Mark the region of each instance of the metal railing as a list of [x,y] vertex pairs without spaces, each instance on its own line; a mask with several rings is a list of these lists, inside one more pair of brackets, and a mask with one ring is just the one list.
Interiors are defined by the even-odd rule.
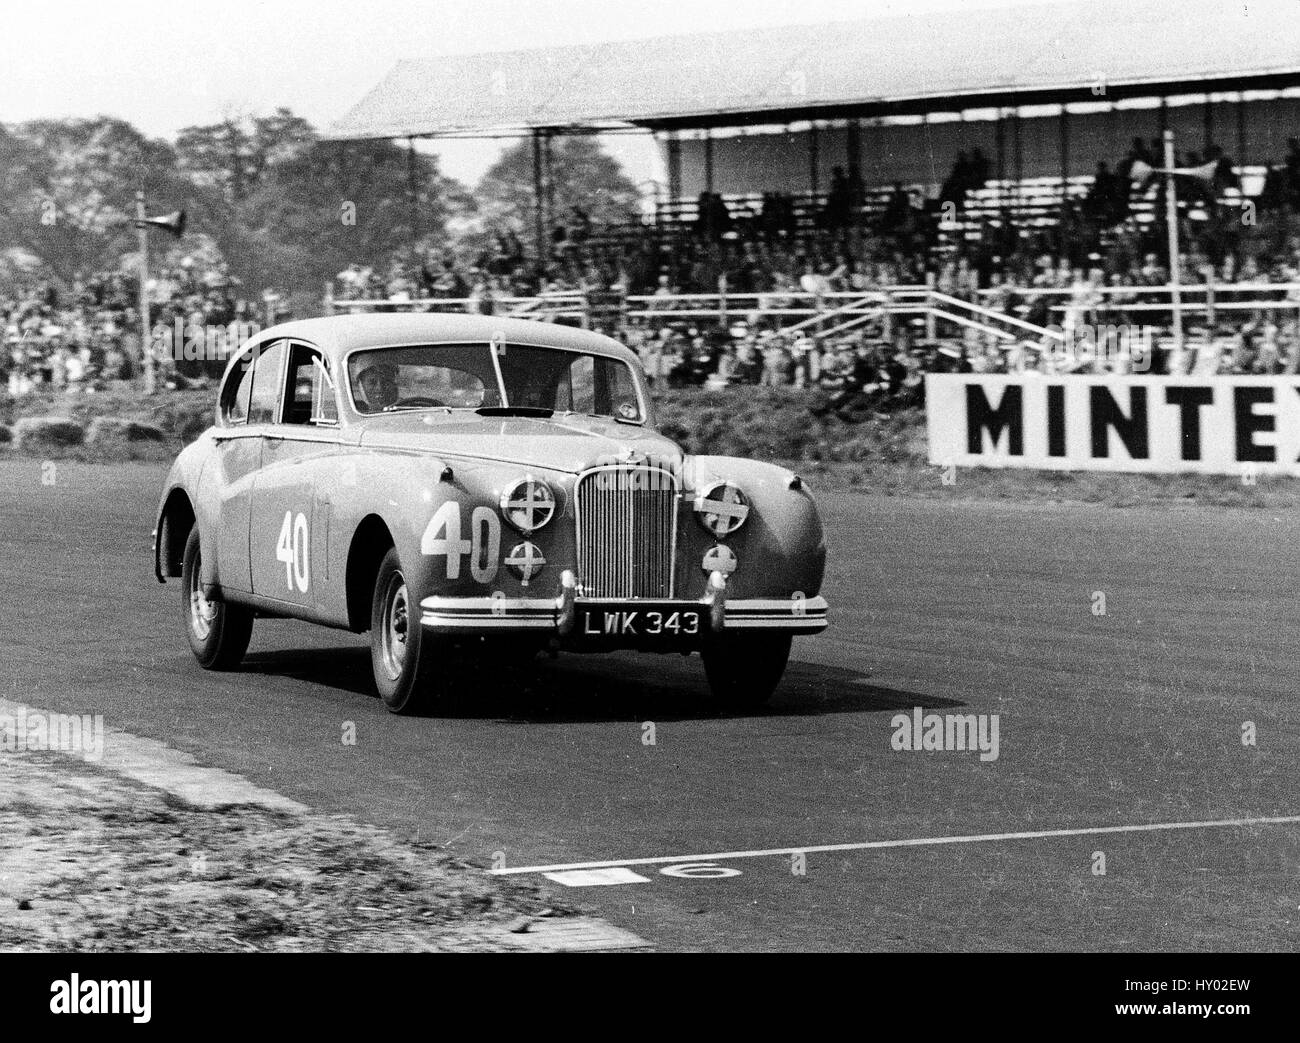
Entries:
[[[361,313],[379,311],[488,314],[591,326],[594,313],[617,320],[634,320],[653,327],[682,322],[725,325],[739,321],[759,324],[782,333],[821,340],[846,334],[876,320],[881,324],[881,335],[889,339],[896,318],[923,318],[926,340],[939,339],[944,325],[975,331],[993,341],[1037,347],[1064,338],[1057,326],[1059,318],[1129,317],[1131,321],[1168,316],[1175,307],[1212,325],[1223,315],[1293,312],[1300,321],[1300,283],[1198,283],[1153,285],[1042,287],[1001,286],[972,291],[967,298],[938,288],[933,278],[925,285],[893,284],[870,289],[818,293],[786,288],[755,293],[636,294],[620,297],[611,309],[607,292],[598,309],[583,291],[564,291],[531,296],[444,298],[338,299],[327,293],[326,313]],[[1045,297],[1061,302],[1047,305],[1053,325],[1043,326],[1025,318],[1033,300]],[[1009,297],[1014,300],[1006,307],[993,307],[993,302]]]

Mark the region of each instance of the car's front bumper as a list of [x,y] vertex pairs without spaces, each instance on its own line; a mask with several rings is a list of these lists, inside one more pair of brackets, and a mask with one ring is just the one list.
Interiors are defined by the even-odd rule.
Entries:
[[[512,598],[499,595],[488,597],[427,597],[421,601],[422,626],[439,632],[456,634],[491,633],[526,633],[567,637],[572,633],[581,601],[572,573],[567,571],[562,575],[560,590],[556,597]],[[828,604],[822,596],[807,597],[797,594],[787,599],[727,598],[725,578],[719,573],[711,574],[706,596],[696,601],[680,600],[657,602],[641,599],[628,603],[628,607],[653,608],[661,603],[666,610],[687,605],[700,608],[711,632],[761,630],[775,630],[792,634],[815,634],[826,628]]]

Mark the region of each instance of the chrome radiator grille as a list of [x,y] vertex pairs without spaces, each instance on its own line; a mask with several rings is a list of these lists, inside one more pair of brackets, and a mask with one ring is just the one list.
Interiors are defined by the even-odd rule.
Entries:
[[609,466],[581,474],[575,486],[575,511],[577,519],[577,557],[579,593],[586,597],[609,598],[667,598],[672,596],[677,501],[677,483],[672,473],[656,468],[632,466]]

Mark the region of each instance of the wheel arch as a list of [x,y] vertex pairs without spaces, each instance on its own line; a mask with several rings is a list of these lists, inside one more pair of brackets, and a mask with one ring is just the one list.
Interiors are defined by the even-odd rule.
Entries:
[[372,513],[363,518],[354,532],[349,546],[345,575],[345,589],[348,626],[355,632],[360,633],[370,629],[371,603],[375,581],[384,556],[395,544],[391,529],[381,516]]
[[185,544],[196,520],[194,508],[186,492],[178,486],[169,493],[160,512],[155,549],[155,573],[160,582],[181,576]]

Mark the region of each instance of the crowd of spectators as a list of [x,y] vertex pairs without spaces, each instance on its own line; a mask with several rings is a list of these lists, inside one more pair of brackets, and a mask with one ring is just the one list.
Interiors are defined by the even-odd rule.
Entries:
[[[1103,162],[1086,195],[1067,200],[1056,224],[1007,226],[993,218],[945,237],[936,214],[900,185],[884,196],[869,220],[853,221],[864,194],[856,180],[837,167],[821,212],[798,229],[791,197],[769,192],[748,217],[732,211],[723,197],[704,193],[697,202],[695,222],[671,237],[653,226],[618,236],[600,236],[585,222],[575,231],[556,230],[542,275],[534,271],[518,238],[507,235],[464,265],[451,252],[428,259],[418,273],[399,260],[387,274],[357,270],[344,274],[342,297],[453,299],[473,312],[509,311],[511,298],[548,292],[641,297],[628,310],[654,313],[651,318],[596,320],[610,333],[637,348],[654,383],[676,387],[755,384],[821,387],[847,408],[890,408],[920,400],[924,372],[1025,370],[1274,373],[1295,372],[1300,351],[1300,292],[1283,288],[1263,295],[1233,286],[1300,283],[1300,238],[1285,215],[1300,207],[1300,145],[1293,141],[1278,175],[1284,218],[1265,227],[1241,221],[1240,189],[1231,160],[1217,148],[1182,154],[1175,161],[1201,175],[1182,180],[1180,225],[1183,285],[1213,283],[1219,310],[1212,324],[1201,311],[1184,314],[1188,348],[1180,357],[1169,350],[1169,296],[1151,289],[1169,284],[1158,144],[1137,139],[1112,172]],[[834,307],[834,296],[924,285],[1044,328],[1142,326],[1148,339],[1132,348],[1146,356],[1055,357],[1046,343],[996,341],[973,330],[941,325],[937,338],[921,317],[863,323],[845,334],[821,337],[821,323],[784,334],[769,313],[783,307]],[[990,161],[977,150],[958,156],[931,209],[962,200],[989,180]],[[678,295],[727,294],[728,317],[719,321],[673,315],[701,307]],[[1265,300],[1284,305],[1277,309],[1236,307]]]
[[[76,392],[94,392],[114,383],[139,379],[142,363],[138,277],[130,272],[79,274],[67,285],[41,275],[16,278],[0,289],[0,389],[15,397],[43,387]],[[187,257],[174,267],[161,268],[149,281],[150,316],[160,384],[176,386],[220,372],[224,360],[184,358],[184,336],[175,333],[196,326],[207,329],[235,324],[251,329],[265,319],[268,297],[252,300],[241,294],[239,283],[222,265],[204,266]]]
[[[944,224],[945,204],[954,204],[960,214],[968,196],[989,182],[990,162],[978,149],[958,156],[934,199],[900,185],[876,197],[870,208],[858,176],[835,167],[828,192],[812,209],[799,212],[791,195],[769,192],[758,202],[731,203],[714,193],[701,193],[691,220],[600,230],[577,208],[553,228],[544,264],[538,265],[514,232],[496,234],[492,245],[471,255],[440,251],[413,263],[403,257],[384,272],[355,266],[339,276],[338,298],[465,300],[472,310],[490,310],[496,300],[560,292],[644,294],[759,293],[821,289],[844,292],[898,284],[924,284],[927,277],[973,291],[1004,284],[1027,285],[1043,279],[1042,258],[1049,255],[1052,284],[1066,287],[1085,277],[1128,286],[1146,284],[1166,252],[1162,179],[1150,173],[1161,164],[1156,143],[1137,139],[1113,170],[1102,162],[1086,195],[1065,197],[1053,222],[1017,221],[1013,203],[1006,215],[987,208],[955,229]],[[1208,266],[1224,281],[1258,278],[1284,279],[1298,258],[1286,235],[1264,235],[1258,227],[1264,216],[1243,222],[1238,180],[1231,159],[1213,145],[1203,153],[1187,152],[1175,158],[1180,167],[1206,171],[1206,176],[1180,179],[1180,230],[1190,277],[1197,280]],[[1300,143],[1291,140],[1285,162],[1275,167],[1264,192],[1251,202],[1263,211],[1300,211]]]
[[[785,193],[769,192],[755,205],[736,206],[714,193],[700,195],[691,221],[607,230],[575,206],[551,230],[541,265],[514,231],[496,232],[482,250],[436,250],[414,262],[406,255],[381,268],[353,265],[339,275],[334,296],[339,300],[446,301],[469,312],[511,312],[523,297],[582,295],[591,320],[638,347],[654,382],[675,387],[743,383],[821,387],[846,402],[905,403],[919,396],[923,372],[944,369],[996,371],[1042,367],[1047,354],[947,326],[936,338],[921,318],[862,323],[846,334],[823,337],[819,322],[787,335],[770,317],[782,305],[831,310],[836,295],[923,285],[1043,327],[1076,323],[1169,326],[1168,297],[1145,289],[1167,284],[1161,179],[1146,170],[1160,166],[1159,143],[1137,140],[1113,169],[1101,162],[1086,194],[1063,199],[1055,222],[1004,221],[995,211],[954,231],[942,223],[945,204],[961,206],[991,178],[990,161],[977,150],[959,155],[933,200],[900,185],[869,198],[856,175],[835,167],[828,191],[810,213]],[[88,390],[138,376],[141,358],[136,279],[127,273],[79,275],[68,286],[38,277],[0,285],[0,387],[18,395],[38,385]],[[1202,172],[1180,187],[1184,285],[1213,281],[1220,306],[1260,299],[1233,285],[1300,283],[1300,235],[1291,231],[1300,203],[1300,142],[1291,139],[1284,162],[1273,167],[1254,203],[1271,219],[1244,223],[1232,160],[1217,149],[1177,156],[1178,165]],[[1155,357],[1153,371],[1211,365],[1237,372],[1296,372],[1300,298],[1281,288],[1270,296],[1288,305],[1281,309],[1225,308],[1212,325],[1192,312],[1189,335],[1215,345],[1213,361]],[[153,329],[253,323],[267,318],[267,299],[249,300],[225,268],[188,259],[158,271],[149,286]],[[718,321],[674,315],[681,294],[726,294],[728,316]],[[164,382],[178,384],[214,369],[169,355],[162,357]],[[652,312],[653,318],[627,319],[627,311]],[[1095,359],[1080,368],[1115,365]]]

